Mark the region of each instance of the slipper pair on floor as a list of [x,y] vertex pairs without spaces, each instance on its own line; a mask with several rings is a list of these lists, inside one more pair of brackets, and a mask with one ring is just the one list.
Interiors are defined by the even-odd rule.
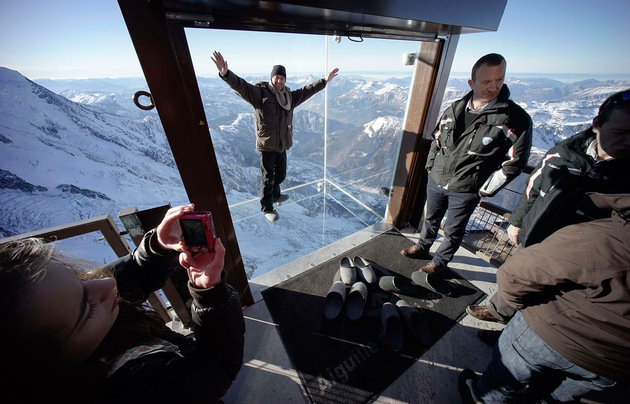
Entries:
[[357,275],[364,283],[369,285],[376,283],[377,278],[369,262],[365,259],[356,255],[353,260],[347,257],[343,257],[340,261],[340,270],[341,280],[348,286],[352,285],[357,281]]
[[336,273],[333,283],[326,296],[324,304],[324,315],[326,319],[331,320],[339,316],[345,304],[346,312],[347,317],[352,320],[357,320],[362,316],[368,296],[368,289],[365,283],[360,281],[352,283],[348,292],[346,282],[341,280],[341,270]]
[[400,299],[394,303],[390,302],[384,303],[381,310],[381,321],[383,329],[383,338],[393,351],[398,352],[403,348],[404,342],[404,334],[403,325],[407,327],[413,337],[420,341],[423,345],[427,346],[432,343],[432,336],[426,319],[423,314],[422,309],[416,309],[404,300]]
[[412,296],[416,295],[419,291],[418,286],[423,287],[440,294],[444,296],[449,296],[452,292],[452,287],[448,282],[439,278],[438,276],[423,272],[417,271],[412,274],[412,280],[411,282],[406,278],[394,276],[384,276],[379,279],[379,287],[383,290],[388,292]]
[[[369,262],[361,257],[355,256],[353,260],[347,257],[343,257],[340,261],[340,266],[335,276],[333,283],[326,297],[324,307],[324,317],[330,320],[337,317],[346,303],[346,315],[352,320],[357,320],[362,316],[368,295],[368,290],[367,286],[376,283],[377,278]],[[357,272],[359,275],[360,281],[357,281]],[[350,286],[350,290],[347,292],[346,288]]]

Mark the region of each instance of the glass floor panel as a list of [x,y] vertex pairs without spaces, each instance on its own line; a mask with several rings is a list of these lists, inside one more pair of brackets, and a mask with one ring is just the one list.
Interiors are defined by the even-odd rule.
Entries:
[[[248,280],[254,278],[294,260],[368,227],[382,220],[378,213],[345,190],[328,183],[327,192],[323,189],[322,180],[283,190],[291,198],[276,208],[280,218],[277,222],[270,223],[261,212],[258,198],[229,206],[231,213]],[[383,204],[382,212],[387,202],[387,196],[373,195],[369,197]]]

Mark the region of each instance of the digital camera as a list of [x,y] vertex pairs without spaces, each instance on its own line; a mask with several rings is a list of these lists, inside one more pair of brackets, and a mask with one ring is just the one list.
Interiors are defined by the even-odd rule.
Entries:
[[209,212],[193,212],[182,215],[179,220],[181,226],[183,239],[185,243],[189,248],[192,253],[202,253],[214,251],[214,248],[216,235],[212,218],[212,214]]

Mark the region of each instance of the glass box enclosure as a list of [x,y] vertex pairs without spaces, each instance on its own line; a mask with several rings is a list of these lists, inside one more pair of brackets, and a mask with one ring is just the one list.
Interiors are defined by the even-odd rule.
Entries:
[[[192,56],[212,140],[246,272],[250,279],[356,232],[382,220],[385,215],[398,152],[413,66],[403,65],[401,57],[416,50],[418,42],[258,32],[230,32],[230,41],[218,30],[186,29],[187,41],[194,44],[205,43],[206,52]],[[259,199],[260,179],[259,155],[255,148],[254,109],[218,77],[216,68],[210,57],[213,50],[220,51],[228,63],[230,70],[251,84],[267,80],[274,64],[283,64],[287,72],[287,85],[292,91],[324,77],[334,68],[340,68],[339,75],[323,90],[296,108],[293,119],[293,147],[287,152],[288,168],[282,191],[291,198],[276,208],[281,219],[274,223],[268,222],[261,212]]]

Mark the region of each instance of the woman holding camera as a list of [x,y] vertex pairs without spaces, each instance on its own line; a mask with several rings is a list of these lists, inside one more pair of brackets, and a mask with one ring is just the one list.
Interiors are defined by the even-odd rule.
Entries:
[[[31,399],[43,399],[54,402],[193,402],[217,402],[225,394],[242,365],[245,328],[238,292],[226,283],[226,274],[223,268],[225,249],[218,238],[215,244],[215,251],[193,255],[183,241],[178,218],[194,209],[192,204],[169,209],[159,226],[147,233],[134,253],[95,270],[85,271],[77,261],[61,255],[38,239],[19,240],[0,246],[0,317],[3,321],[0,333],[0,343],[4,350],[0,376],[3,398],[21,402]],[[185,337],[166,328],[157,313],[147,308],[145,302],[149,295],[163,286],[179,264],[186,268],[189,277],[188,288],[193,298],[191,312],[194,325],[194,339]]]

